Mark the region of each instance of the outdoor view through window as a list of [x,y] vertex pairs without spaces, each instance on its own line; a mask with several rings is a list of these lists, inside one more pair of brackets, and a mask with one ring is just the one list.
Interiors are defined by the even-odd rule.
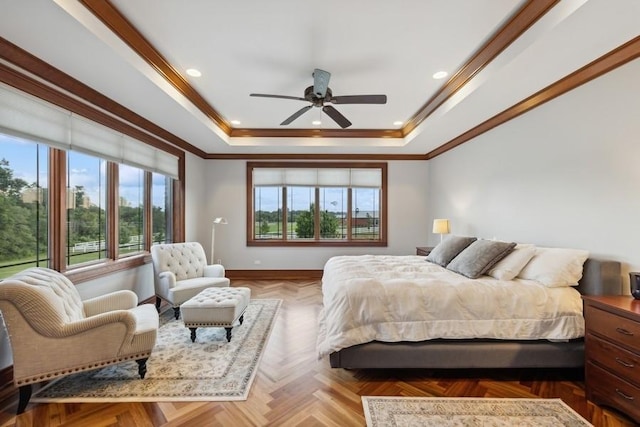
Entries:
[[[49,266],[49,243],[51,238],[48,227],[51,198],[56,196],[49,193],[49,146],[7,135],[0,134],[0,279],[32,266]],[[70,266],[107,259],[107,232],[108,216],[116,210],[108,208],[107,197],[108,184],[106,160],[73,151],[66,151],[66,233],[63,241],[66,266]],[[126,256],[144,250],[144,201],[145,177],[150,177],[152,205],[152,243],[168,242],[171,238],[171,179],[159,173],[148,173],[141,169],[125,165],[118,165],[118,224],[117,243],[119,256]]]

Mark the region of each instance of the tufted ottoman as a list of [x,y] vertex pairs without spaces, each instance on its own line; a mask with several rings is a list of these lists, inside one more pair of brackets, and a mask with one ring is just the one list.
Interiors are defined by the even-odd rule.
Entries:
[[233,326],[237,323],[242,324],[244,312],[249,303],[251,290],[245,287],[226,287],[224,288],[207,288],[181,305],[181,311],[184,323],[191,331],[191,339],[194,343],[196,336],[196,329],[199,327],[224,327],[226,331],[227,342],[231,340],[231,333]]

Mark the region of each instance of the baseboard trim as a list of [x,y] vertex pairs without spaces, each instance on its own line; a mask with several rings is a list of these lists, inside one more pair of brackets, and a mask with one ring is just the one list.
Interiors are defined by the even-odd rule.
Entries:
[[232,280],[236,279],[241,280],[310,280],[322,279],[323,270],[226,270],[226,277]]

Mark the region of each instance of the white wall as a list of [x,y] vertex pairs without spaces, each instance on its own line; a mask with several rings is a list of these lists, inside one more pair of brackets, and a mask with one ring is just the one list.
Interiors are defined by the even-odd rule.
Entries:
[[[425,196],[427,181],[428,163],[424,161],[393,161],[388,163],[389,226],[388,239],[389,246],[368,248],[302,247],[289,248],[273,247],[246,247],[246,161],[234,160],[212,160],[199,162],[188,160],[188,172],[200,178],[202,188],[197,192],[202,195],[199,200],[187,198],[187,218],[198,217],[198,225],[188,226],[187,239],[201,241],[209,255],[211,239],[211,223],[214,217],[225,216],[230,224],[215,227],[215,258],[220,259],[227,269],[245,270],[256,269],[322,269],[327,259],[334,255],[371,253],[386,254],[414,254],[416,246],[424,245],[429,237],[428,208]],[[192,182],[190,177],[187,186]]]
[[638,224],[640,209],[640,94],[640,59],[631,63],[557,98],[430,161],[428,195],[434,215],[451,219],[453,233],[554,246],[588,249],[594,257],[619,260],[623,263],[623,278],[628,287],[628,271],[640,271],[640,228]]

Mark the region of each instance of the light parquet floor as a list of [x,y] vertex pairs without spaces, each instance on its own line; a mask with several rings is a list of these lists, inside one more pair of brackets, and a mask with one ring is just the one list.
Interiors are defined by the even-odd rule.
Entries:
[[278,298],[284,300],[247,401],[227,402],[214,402],[67,404],[45,404],[31,403],[24,414],[16,417],[17,393],[0,399],[0,426],[249,426],[364,426],[365,422],[360,397],[364,395],[532,398],[559,398],[596,426],[623,427],[636,425],[623,415],[587,402],[580,373],[554,372],[451,372],[416,370],[383,370],[351,371],[330,368],[328,359],[316,360],[315,345],[318,315],[321,307],[320,281],[314,280],[276,281],[256,281],[234,280],[232,286],[246,286],[252,288],[252,298]]

